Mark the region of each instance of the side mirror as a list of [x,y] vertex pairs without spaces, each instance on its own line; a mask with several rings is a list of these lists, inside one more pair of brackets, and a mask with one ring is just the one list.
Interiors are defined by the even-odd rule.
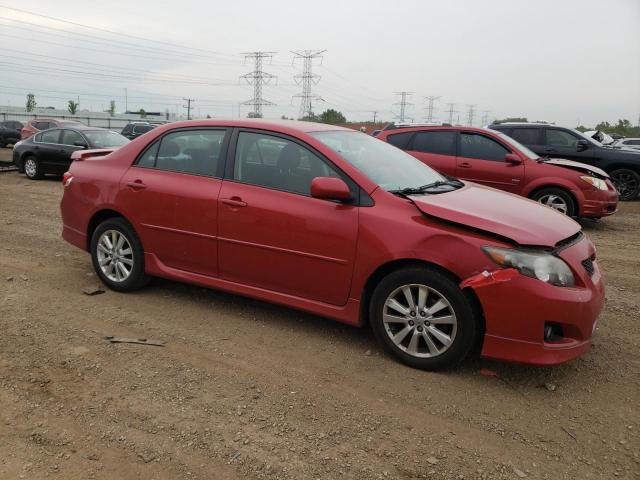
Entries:
[[586,150],[589,146],[589,142],[587,140],[583,139],[579,139],[576,144],[576,151],[579,152]]
[[311,181],[310,193],[312,197],[320,199],[333,200],[344,202],[351,200],[352,196],[348,186],[342,179],[333,177],[316,177]]
[[76,146],[84,148],[88,148],[88,145],[83,141],[75,141],[73,145]]
[[522,163],[522,159],[517,155],[513,153],[507,153],[505,156],[505,162],[506,162],[511,165],[515,166],[516,165],[521,165]]

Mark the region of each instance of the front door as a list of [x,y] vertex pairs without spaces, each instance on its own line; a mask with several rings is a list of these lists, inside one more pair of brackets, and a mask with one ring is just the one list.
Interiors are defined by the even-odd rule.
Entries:
[[220,277],[231,281],[336,305],[345,305],[349,294],[354,262],[358,227],[358,206],[313,198],[309,194],[311,179],[320,176],[340,176],[328,161],[291,138],[250,131],[240,131],[237,137],[232,173],[223,183],[219,199],[219,257]]
[[164,264],[173,268],[214,277],[218,275],[218,207],[217,203],[222,181],[227,129],[181,129],[167,134],[152,144],[122,178],[118,204],[126,206],[126,215],[133,223],[140,236],[146,253],[153,254]]
[[560,158],[574,160],[596,166],[599,166],[599,158],[596,145],[589,142],[587,150],[577,151],[577,142],[584,138],[562,129],[550,128],[545,128],[544,133],[544,150],[546,155],[552,158]]
[[460,132],[457,162],[457,176],[462,179],[475,182],[517,194],[521,193],[524,176],[524,164],[515,165],[505,161],[505,155],[512,152],[506,146],[494,139],[482,134],[474,132]]

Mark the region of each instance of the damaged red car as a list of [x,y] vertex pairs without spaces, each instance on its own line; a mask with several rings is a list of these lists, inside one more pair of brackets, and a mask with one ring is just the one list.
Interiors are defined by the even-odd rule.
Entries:
[[456,365],[478,346],[485,357],[547,366],[567,361],[587,351],[604,300],[604,288],[593,245],[573,219],[528,199],[441,174],[405,152],[362,133],[314,123],[253,120],[178,122],[160,127],[115,151],[80,151],[65,177],[62,204],[63,238],[90,253],[99,278],[113,290],[128,292],[143,287],[154,275],[278,303],[357,326],[369,325],[384,348],[412,367],[435,370]]

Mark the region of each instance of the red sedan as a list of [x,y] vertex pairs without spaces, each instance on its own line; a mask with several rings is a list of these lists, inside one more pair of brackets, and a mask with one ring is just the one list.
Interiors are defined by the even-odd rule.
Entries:
[[65,176],[62,204],[63,238],[91,254],[94,267],[101,280],[113,290],[128,292],[144,286],[152,275],[237,293],[285,305],[359,326],[369,323],[381,344],[406,364],[427,370],[449,367],[463,359],[478,341],[486,357],[536,364],[557,364],[586,352],[604,299],[604,288],[593,245],[575,221],[538,203],[479,185],[445,177],[404,152],[363,133],[315,123],[252,120],[208,121],[166,124],[115,151],[81,151]]
[[617,212],[618,193],[607,173],[597,167],[573,161],[560,159],[542,159],[536,154],[510,137],[494,130],[455,126],[418,126],[384,130],[376,137],[404,150],[433,168],[443,173],[527,197],[574,217],[600,218]]

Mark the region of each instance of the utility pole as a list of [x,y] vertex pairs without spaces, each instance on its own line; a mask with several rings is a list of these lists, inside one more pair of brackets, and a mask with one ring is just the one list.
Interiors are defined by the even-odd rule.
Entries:
[[480,126],[484,126],[488,125],[488,121],[490,110],[485,110],[484,109],[481,123],[482,125]]
[[455,103],[448,103],[446,104],[448,107],[448,123],[451,125],[453,125],[453,114],[458,112],[455,110],[454,109],[456,105]]
[[427,117],[426,121],[429,123],[433,122],[434,104],[435,101],[441,98],[441,96],[425,96],[427,97],[423,97],[428,101],[427,110]]
[[467,107],[468,107],[467,116],[467,125],[469,126],[473,126],[473,122],[475,113],[475,109],[477,105],[478,104],[468,104]]
[[312,73],[313,61],[319,58],[322,64],[322,54],[327,50],[305,50],[301,51],[291,51],[294,54],[293,63],[300,58],[303,62],[303,72],[294,76],[294,80],[298,85],[302,85],[302,92],[293,97],[301,99],[299,114],[299,118],[313,117],[313,110],[312,106],[313,100],[323,100],[320,96],[312,94],[311,87],[319,83],[321,76]]
[[400,106],[400,113],[396,117],[401,123],[406,121],[406,108],[414,104],[407,102],[408,96],[412,95],[414,92],[402,91],[400,92],[394,92],[394,94],[400,96],[400,101],[393,104]]
[[125,112],[128,112],[128,97],[127,88],[124,88],[125,96]]
[[183,98],[183,100],[187,102],[187,105],[182,105],[184,106],[182,107],[187,109],[187,119],[189,120],[191,119],[190,115],[191,109],[191,105],[195,100],[196,99],[187,98]]
[[377,111],[373,111],[373,122],[375,125],[376,121],[377,113],[378,113]]
[[270,52],[256,51],[254,52],[244,52],[245,60],[250,59],[254,59],[254,70],[244,75],[240,76],[240,79],[244,79],[248,84],[254,86],[253,98],[242,103],[253,106],[253,111],[251,116],[258,118],[262,118],[262,106],[275,104],[262,98],[262,87],[278,77],[265,72],[262,69],[264,59],[271,59],[276,52]]

